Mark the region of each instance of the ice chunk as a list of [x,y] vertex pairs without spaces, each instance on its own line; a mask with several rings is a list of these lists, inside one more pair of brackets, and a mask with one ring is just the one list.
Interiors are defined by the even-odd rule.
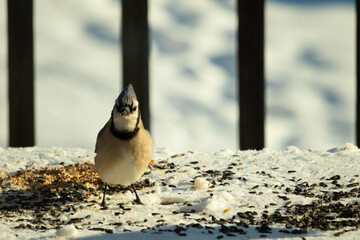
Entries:
[[352,143],[346,143],[345,146],[345,150],[348,151],[354,151],[358,150],[358,147]]
[[287,151],[291,151],[289,152],[294,153],[299,154],[303,152],[298,148],[299,147],[294,146],[288,146],[287,149]]
[[56,235],[59,236],[70,238],[74,238],[78,235],[78,231],[75,227],[74,225],[68,225],[61,228],[56,231]]
[[216,215],[221,214],[225,211],[223,210],[229,209],[235,202],[234,196],[227,192],[222,192],[215,195],[211,198],[206,201],[205,204],[205,212]]
[[200,190],[207,189],[209,184],[209,183],[206,179],[202,178],[196,178],[194,182],[194,186],[195,188]]

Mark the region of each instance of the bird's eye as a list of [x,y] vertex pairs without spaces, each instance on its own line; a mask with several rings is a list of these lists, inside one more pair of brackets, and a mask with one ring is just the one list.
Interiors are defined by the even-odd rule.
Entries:
[[136,111],[137,107],[135,105],[133,108],[132,106],[132,111]]

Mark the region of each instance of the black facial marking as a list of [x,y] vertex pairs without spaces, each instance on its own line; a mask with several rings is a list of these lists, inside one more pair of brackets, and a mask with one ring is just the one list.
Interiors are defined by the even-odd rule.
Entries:
[[117,104],[115,106],[117,111],[120,112],[120,110],[121,106]]
[[138,106],[134,106],[133,102],[130,106],[130,104],[120,104],[122,105],[115,104],[115,109],[116,107],[117,112],[121,113],[123,115],[127,115],[132,113],[136,111],[137,107]]
[[113,135],[119,139],[124,140],[129,140],[136,136],[139,130],[138,123],[139,125],[140,117],[141,117],[140,110],[139,112],[135,129],[131,131],[120,131],[116,129],[115,129],[114,125],[113,112],[111,114],[111,124],[110,129]]

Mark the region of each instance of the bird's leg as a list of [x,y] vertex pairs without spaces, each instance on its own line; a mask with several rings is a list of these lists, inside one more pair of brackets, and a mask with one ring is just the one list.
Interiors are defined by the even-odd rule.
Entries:
[[108,186],[105,182],[103,193],[103,199],[101,205],[102,207],[106,207],[106,199],[105,201],[107,186]]
[[135,204],[136,203],[142,205],[143,205],[143,204],[140,199],[136,191],[136,189],[133,183],[132,185],[133,189],[136,196]]

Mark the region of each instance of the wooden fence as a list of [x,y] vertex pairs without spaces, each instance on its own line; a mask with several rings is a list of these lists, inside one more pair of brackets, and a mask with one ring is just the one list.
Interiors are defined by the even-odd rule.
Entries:
[[[264,145],[265,100],[264,83],[264,0],[257,0],[245,1],[237,0],[238,18],[238,75],[239,111],[240,115],[239,128],[240,149],[262,149]],[[8,27],[9,101],[9,146],[14,147],[31,146],[35,145],[34,104],[34,60],[33,27],[33,0],[7,0]],[[123,67],[123,86],[131,82],[137,91],[137,95],[142,105],[142,116],[146,127],[150,128],[149,87],[149,53],[148,0],[122,0],[122,45]],[[359,132],[360,128],[360,114],[359,94],[357,94],[356,121],[356,140],[358,144],[360,140]],[[359,19],[357,18],[357,56],[359,60]],[[359,80],[360,76],[359,69],[359,61],[357,61],[357,92],[360,92]],[[357,1],[356,8],[357,17],[359,11],[359,5]]]
[[9,144],[11,147],[30,146],[35,145],[35,132],[34,109],[34,54],[33,31],[33,4],[32,0],[18,0],[20,1],[7,0],[8,26],[8,69],[9,111]]

